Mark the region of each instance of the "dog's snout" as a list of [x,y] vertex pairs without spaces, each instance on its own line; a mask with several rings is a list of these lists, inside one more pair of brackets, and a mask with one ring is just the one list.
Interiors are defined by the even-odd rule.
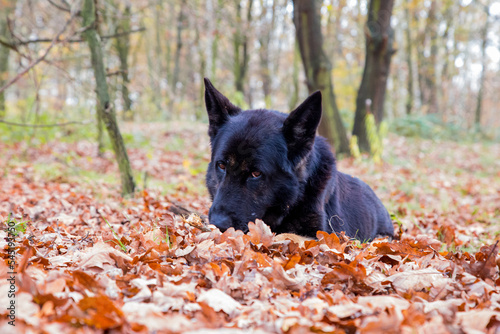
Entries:
[[217,227],[223,232],[232,226],[232,222],[231,218],[225,215],[218,213],[211,213],[209,219],[210,224],[211,224]]

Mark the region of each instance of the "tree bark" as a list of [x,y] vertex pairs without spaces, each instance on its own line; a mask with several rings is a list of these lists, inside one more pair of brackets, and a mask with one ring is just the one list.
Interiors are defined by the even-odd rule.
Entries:
[[294,15],[293,19],[296,30],[296,36],[306,76],[307,85],[309,93],[319,90],[322,92],[323,100],[323,116],[319,126],[319,133],[326,138],[334,146],[337,153],[344,153],[349,154],[349,144],[344,126],[337,106],[336,101],[331,73],[332,69],[332,65],[325,53],[323,43],[323,35],[321,29],[321,18],[320,13],[321,1],[317,0],[294,0]]
[[370,109],[374,115],[377,126],[382,122],[384,114],[384,102],[387,83],[390,67],[391,58],[394,53],[393,44],[393,31],[390,24],[394,0],[371,0],[369,8],[367,23],[365,27],[366,47],[366,55],[363,76],[356,100],[356,110],[353,131],[353,135],[357,135],[359,148],[364,151],[370,152],[370,146],[367,135],[365,118],[367,114],[367,109]]
[[177,20],[177,36],[176,47],[175,58],[174,62],[175,62],[173,74],[172,87],[172,91],[174,95],[174,99],[176,96],[177,88],[177,84],[179,80],[180,66],[180,58],[183,45],[182,32],[184,27],[185,13],[184,14],[186,4],[186,0],[182,0],[180,5],[179,14]]
[[480,77],[479,82],[479,89],[477,97],[475,113],[475,130],[480,133],[481,129],[481,122],[482,108],[482,104],[484,93],[485,80],[487,65],[487,57],[486,50],[488,43],[488,36],[490,16],[489,11],[489,1],[488,4],[484,9],[486,14],[486,19],[483,27],[481,33],[482,44],[481,47],[481,64],[482,68]]
[[439,23],[437,19],[437,0],[433,0],[429,11],[427,25],[429,29],[430,54],[429,63],[427,67],[428,74],[427,75],[427,84],[429,91],[429,106],[428,113],[435,114],[439,113],[439,108],[436,70],[437,66],[438,46],[438,31],[437,31]]
[[[428,114],[435,114],[439,112],[436,79],[436,73],[438,46],[438,33],[437,31],[439,22],[437,20],[437,0],[432,0],[428,12],[424,30],[419,33],[417,39],[417,44],[419,47],[417,54],[418,75],[418,79],[420,94],[421,105],[426,107]],[[425,50],[429,50],[429,56],[424,55]],[[418,19],[418,13],[415,13],[416,19]]]
[[135,189],[135,184],[132,173],[127,152],[119,129],[117,124],[115,112],[110,101],[107,82],[100,37],[96,29],[96,10],[94,0],[84,0],[81,14],[83,19],[83,27],[89,28],[84,32],[84,36],[89,46],[93,71],[96,84],[97,106],[96,108],[102,119],[109,135],[119,168],[120,172],[122,188],[122,195],[132,194]]
[[414,89],[413,82],[414,78],[413,65],[413,41],[411,33],[412,25],[412,17],[410,13],[409,6],[409,2],[405,5],[406,27],[406,58],[408,70],[407,87],[406,110],[406,114],[410,115],[412,112],[414,101]]
[[214,79],[216,78],[216,74],[218,54],[218,50],[220,35],[219,31],[221,19],[221,16],[220,11],[223,6],[223,0],[218,0],[217,2],[217,6],[214,11],[215,18],[211,18],[215,20],[214,34],[211,47],[212,48],[211,69],[211,78]]
[[252,18],[251,14],[253,5],[253,0],[248,0],[248,4],[246,16],[246,22],[244,23],[242,19],[242,10],[240,0],[236,0],[236,26],[233,38],[234,58],[235,89],[245,95],[244,84],[249,62],[248,46],[249,42],[248,34],[248,30],[251,24]]
[[[259,50],[260,64],[260,71],[262,82],[262,87],[264,95],[264,98],[266,109],[271,107],[272,80],[270,62],[270,54],[269,50],[272,33],[275,27],[275,20],[276,2],[273,1],[270,9],[264,0],[260,0],[261,13],[260,18],[260,26],[262,29],[259,34],[259,42],[260,46]],[[269,14],[269,9],[271,13]]]
[[[16,0],[7,1],[2,4],[2,8],[0,10],[0,36],[7,42],[11,41],[11,36],[8,25],[8,15],[14,10],[16,5]],[[0,87],[3,87],[6,83],[8,76],[8,65],[10,49],[4,45],[0,45]],[[1,91],[0,94],[0,120],[4,119],[6,114],[5,91]]]
[[294,47],[293,64],[293,72],[292,76],[293,84],[293,89],[290,100],[289,101],[289,109],[292,110],[296,107],[298,103],[300,90],[299,79],[300,56],[300,52],[297,39],[296,41],[295,39]]
[[[128,58],[130,47],[130,34],[123,34],[116,38],[115,39],[115,47],[117,51],[120,63],[121,87],[121,92],[123,104],[124,114],[123,116],[125,120],[133,121],[134,115],[132,108],[132,102],[129,95],[129,91],[128,87],[129,83],[129,77],[128,73],[129,69],[128,64]],[[130,31],[130,27],[131,5],[127,0],[124,10],[119,12],[120,17],[117,18],[116,30],[115,34],[119,34],[123,32]],[[120,7],[119,2],[116,7]]]

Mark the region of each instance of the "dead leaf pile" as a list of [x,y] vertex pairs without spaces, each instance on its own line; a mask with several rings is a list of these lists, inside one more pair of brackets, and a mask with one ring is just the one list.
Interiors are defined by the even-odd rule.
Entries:
[[[114,187],[98,189],[65,180],[42,181],[28,162],[9,166],[9,177],[0,178],[0,217],[4,223],[12,211],[17,222],[26,221],[26,230],[20,229],[16,241],[16,328],[7,323],[7,309],[2,307],[0,333],[38,332],[57,333],[71,332],[144,333],[242,333],[251,330],[255,333],[381,333],[473,333],[480,332],[497,333],[500,329],[499,244],[481,218],[492,224],[495,210],[487,198],[497,201],[500,195],[489,188],[481,190],[466,177],[450,181],[434,170],[426,180],[452,194],[449,213],[435,206],[427,210],[404,206],[409,203],[427,205],[433,195],[417,188],[414,192],[404,191],[404,182],[419,177],[418,173],[401,171],[403,176],[384,179],[391,191],[384,192],[380,185],[377,192],[398,202],[402,223],[395,240],[379,239],[364,244],[341,235],[318,232],[315,241],[291,235],[274,235],[263,221],[250,222],[248,234],[230,229],[223,233],[194,216],[181,217],[171,212],[178,201],[191,211],[207,214],[209,199],[162,194],[155,190],[145,190],[128,199],[121,199]],[[0,233],[0,249],[4,261],[0,262],[0,305],[9,305],[8,252],[7,234],[3,229]],[[482,238],[483,245],[468,252],[464,247],[474,245],[474,238]],[[483,213],[470,213],[472,203],[480,207]],[[481,168],[469,162],[463,168]]]

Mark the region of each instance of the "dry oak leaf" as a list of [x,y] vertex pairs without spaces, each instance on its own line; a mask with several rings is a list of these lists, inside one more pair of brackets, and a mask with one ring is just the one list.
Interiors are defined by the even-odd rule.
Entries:
[[316,235],[318,239],[318,243],[323,244],[323,243],[327,245],[330,249],[340,251],[338,252],[343,252],[346,245],[346,243],[342,244],[339,238],[335,232],[329,234],[326,232],[322,231],[318,231]]
[[128,268],[128,264],[132,261],[131,257],[103,242],[98,242],[92,247],[87,249],[87,252],[82,254],[82,258],[78,261],[77,265],[80,269],[84,270],[92,268],[96,268],[103,269],[105,265],[109,265],[116,266],[122,269]]
[[376,310],[383,310],[393,308],[399,312],[400,314],[402,310],[408,309],[410,307],[410,303],[406,300],[400,297],[386,296],[381,295],[379,296],[360,296],[357,300],[357,304]]
[[[496,330],[499,330],[498,323],[500,320],[500,312],[486,309],[481,310],[472,310],[465,312],[460,312],[456,313],[456,318],[458,323],[466,333],[474,333],[485,332],[487,327],[494,318],[496,319]],[[493,333],[497,333],[497,331],[493,331]]]
[[335,305],[328,307],[327,311],[329,318],[336,318],[341,319],[351,317],[357,317],[363,315],[371,314],[374,312],[370,308],[357,304],[350,302],[341,304]]
[[425,269],[408,271],[395,274],[386,278],[386,281],[390,281],[395,289],[402,292],[407,292],[411,290],[415,291],[419,291],[425,288],[435,287],[436,288],[441,289],[452,282],[451,278],[446,277],[440,272],[433,268],[427,268]]
[[196,246],[194,245],[190,245],[186,247],[181,249],[181,248],[176,249],[174,253],[176,257],[183,257],[189,254],[194,250]]
[[109,329],[121,326],[124,322],[124,314],[115,304],[111,299],[105,295],[98,295],[95,297],[85,297],[81,300],[78,303],[79,308],[86,313],[87,317],[83,318],[84,323],[99,329]]
[[487,278],[494,279],[498,278],[498,268],[495,260],[499,252],[498,241],[493,245],[482,246],[479,251],[475,255],[475,262],[471,261],[470,265],[465,262],[463,264],[464,268],[470,273],[474,275],[485,279]]
[[147,303],[129,302],[124,305],[122,309],[126,317],[129,322],[135,322],[143,325],[147,327],[149,333],[159,332],[176,333],[185,333],[187,329],[192,329],[193,324],[187,317],[177,312],[166,315],[162,313],[161,307],[153,303]]
[[445,300],[440,300],[429,302],[423,301],[424,305],[423,310],[424,313],[428,313],[436,311],[437,312],[448,319],[452,319],[457,311],[459,306],[465,303],[467,301],[457,298]]
[[273,234],[269,226],[265,224],[262,220],[256,219],[255,223],[250,222],[248,225],[249,230],[248,235],[252,243],[256,245],[261,244],[266,247],[270,247],[273,243]]
[[242,305],[230,296],[224,292],[218,289],[209,289],[211,290],[204,291],[200,294],[196,301],[199,302],[204,302],[214,310],[218,312],[218,311],[222,311],[232,317],[238,314],[240,309],[242,308]]
[[[306,275],[301,275],[294,278],[290,277],[285,271],[282,266],[278,261],[273,261],[273,266],[262,269],[262,274],[270,281],[271,281],[276,288],[281,289],[289,289],[293,291],[297,291],[301,289],[305,284],[307,280]],[[299,273],[299,271],[296,272]]]
[[323,285],[328,284],[334,284],[340,282],[346,282],[352,279],[356,282],[363,282],[367,275],[366,268],[362,264],[355,260],[350,263],[339,262],[334,264],[335,265],[332,271],[328,272],[323,278],[321,282]]
[[283,234],[279,234],[274,237],[274,241],[275,243],[279,243],[285,241],[285,240],[289,240],[298,244],[301,249],[305,246],[305,242],[308,241],[314,240],[313,238],[302,236],[296,234],[290,233],[281,233]]

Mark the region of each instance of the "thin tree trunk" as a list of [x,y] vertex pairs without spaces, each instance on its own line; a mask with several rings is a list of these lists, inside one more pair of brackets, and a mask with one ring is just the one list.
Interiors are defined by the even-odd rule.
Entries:
[[184,27],[185,13],[184,14],[186,4],[186,0],[182,0],[180,5],[179,14],[177,20],[177,33],[176,46],[174,72],[173,70],[172,91],[175,98],[177,90],[177,85],[179,80],[180,68],[180,58],[183,45],[182,32]]
[[320,13],[321,1],[317,0],[294,0],[294,15],[293,19],[296,30],[296,34],[302,59],[307,81],[307,85],[309,93],[319,90],[321,90],[323,98],[323,116],[319,126],[319,133],[326,138],[334,146],[337,153],[344,153],[349,154],[349,144],[344,126],[337,106],[336,101],[331,73],[332,69],[332,65],[325,53],[323,43],[323,37],[321,29],[321,18]]
[[249,62],[248,47],[249,40],[248,36],[249,34],[248,30],[251,26],[252,16],[251,14],[253,5],[253,0],[248,0],[248,5],[247,9],[246,22],[244,23],[242,19],[242,10],[240,0],[236,0],[236,27],[233,40],[234,56],[234,66],[235,84],[236,90],[240,92],[245,96],[244,84]]
[[[151,5],[155,7],[155,39],[154,46],[151,51],[147,51],[147,57],[149,77],[152,89],[152,101],[156,108],[156,111],[161,113],[164,120],[170,119],[170,110],[167,108],[162,108],[162,92],[160,82],[161,80],[166,79],[170,83],[171,76],[170,75],[170,42],[168,38],[166,39],[167,48],[165,65],[163,65],[162,36],[164,31],[161,19],[161,15],[164,11],[163,0],[152,0]],[[151,56],[151,53],[154,53],[154,62]],[[147,43],[152,43],[147,37]]]
[[218,44],[220,37],[219,29],[221,20],[220,10],[222,9],[223,5],[223,0],[218,0],[217,5],[217,9],[216,7],[214,11],[215,19],[215,25],[214,36],[211,47],[212,48],[211,69],[211,78],[215,80],[216,76],[216,72],[218,55]]
[[[436,81],[436,69],[438,45],[438,35],[437,30],[438,26],[437,17],[437,0],[431,0],[431,1],[423,31],[419,32],[416,43],[419,47],[417,54],[418,80],[419,85],[421,105],[425,107],[428,114],[435,114],[439,112],[437,92]],[[427,57],[423,54],[427,49],[429,52],[429,56]],[[414,19],[418,20],[418,12],[415,13],[416,18]]]
[[[203,41],[200,35],[200,27],[198,22],[194,22],[195,36],[195,40],[194,47],[195,47],[199,57],[199,70],[198,75],[202,78],[207,76],[207,63],[210,67],[210,61],[207,61],[207,56]],[[197,120],[201,120],[204,116],[206,114],[203,110],[204,91],[205,89],[203,84],[198,85],[198,95],[196,98],[197,103],[195,110],[195,116]],[[207,18],[207,20],[211,20],[211,18]],[[196,80],[193,78],[193,82]],[[210,42],[207,44],[211,44]],[[211,55],[208,56],[211,57]]]
[[276,3],[273,1],[271,8],[271,19],[268,18],[269,9],[264,0],[260,0],[261,13],[260,24],[263,29],[260,33],[259,43],[260,45],[259,53],[260,59],[260,68],[264,98],[266,108],[271,108],[271,93],[272,81],[270,63],[270,55],[269,48],[273,30],[274,32]]
[[[16,0],[8,1],[3,3],[0,9],[0,37],[6,41],[10,41],[11,37],[8,25],[8,15],[14,10],[16,5]],[[10,50],[7,46],[0,45],[0,87],[4,86],[8,77],[8,70],[9,56]],[[6,114],[5,91],[1,91],[0,94],[0,120],[4,119]]]
[[122,195],[130,194],[134,192],[135,184],[132,173],[127,152],[119,129],[117,124],[115,112],[110,101],[103,58],[102,48],[99,35],[96,29],[96,8],[93,0],[84,0],[83,6],[81,14],[83,19],[83,27],[89,28],[84,32],[84,36],[89,46],[93,71],[96,84],[97,106],[96,108],[102,119],[106,127],[116,158],[120,172],[122,188]]
[[486,49],[488,44],[489,18],[489,5],[484,8],[486,15],[486,20],[482,29],[481,34],[482,43],[481,48],[481,62],[482,68],[480,77],[479,82],[479,89],[477,97],[476,107],[475,112],[475,127],[477,132],[481,132],[481,122],[482,108],[482,104],[484,93],[485,80],[487,65],[487,58]]
[[[121,86],[121,90],[124,112],[124,119],[130,121],[134,119],[134,114],[131,108],[132,106],[132,102],[129,95],[129,91],[128,87],[129,83],[129,77],[128,73],[129,69],[128,64],[128,58],[130,47],[130,34],[126,34],[115,38],[115,47],[117,51],[120,63]],[[116,26],[116,33],[128,32],[130,29],[131,4],[127,1],[123,12],[120,11]],[[121,7],[119,3],[117,7]]]
[[393,44],[394,34],[390,24],[394,0],[371,0],[369,8],[367,23],[365,27],[366,47],[366,56],[363,76],[356,100],[356,110],[353,131],[353,135],[357,135],[359,148],[364,151],[370,152],[370,144],[368,140],[366,129],[366,121],[367,109],[370,109],[374,115],[377,125],[382,122],[384,114],[384,105],[385,95],[390,66],[391,58],[394,53]]
[[430,7],[428,17],[427,26],[429,29],[430,55],[429,59],[429,63],[427,67],[428,74],[426,79],[429,92],[429,106],[428,113],[435,114],[439,113],[439,106],[437,86],[437,79],[436,70],[437,66],[438,46],[438,31],[437,31],[439,23],[437,19],[437,0],[433,0]]
[[[214,73],[212,68],[214,64],[212,60],[213,58],[213,47],[216,32],[215,23],[216,19],[215,16],[215,12],[213,0],[205,0],[205,7],[206,11],[205,20],[207,29],[206,34],[206,44],[204,48],[206,63],[205,69],[206,73],[202,73],[201,77],[208,77]],[[213,80],[216,78],[210,78]],[[201,90],[204,90],[203,86]]]
[[414,93],[413,82],[414,78],[413,69],[413,40],[411,34],[412,24],[412,17],[410,13],[409,6],[410,3],[408,2],[405,7],[406,24],[406,31],[405,29],[406,37],[406,58],[408,70],[407,87],[406,112],[409,116],[412,112],[414,101]]
[[299,75],[300,57],[300,52],[298,42],[296,38],[294,45],[293,68],[293,76],[292,74],[293,82],[293,91],[291,97],[289,101],[289,109],[292,110],[296,107],[299,99],[300,88],[299,81]]
[[443,41],[444,49],[443,64],[441,74],[442,89],[441,92],[442,110],[441,112],[443,121],[446,121],[450,113],[453,109],[452,105],[456,102],[450,97],[452,90],[449,88],[452,86],[450,81],[456,71],[454,64],[456,52],[455,51],[456,46],[455,39],[456,29],[455,29],[457,21],[455,15],[455,8],[460,7],[460,3],[457,4],[454,0],[445,0],[443,4],[446,9],[443,14],[444,20],[446,24],[446,28],[443,34]]

